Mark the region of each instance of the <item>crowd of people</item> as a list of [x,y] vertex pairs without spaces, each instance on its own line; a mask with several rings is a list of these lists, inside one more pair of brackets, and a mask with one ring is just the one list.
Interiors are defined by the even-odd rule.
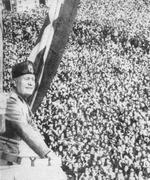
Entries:
[[16,63],[27,60],[27,58],[29,55],[35,43],[40,30],[48,8],[44,6],[41,6],[39,10],[31,10],[26,12],[26,11],[22,13],[17,13],[14,11],[3,11],[3,27],[4,35],[3,39],[4,55],[4,79],[5,77],[4,86],[4,91],[9,92],[11,87],[10,78],[11,71],[11,67]]
[[[80,12],[73,26],[73,30],[71,34],[56,75],[41,104],[35,114],[35,121],[48,146],[52,148],[62,159],[63,164],[62,167],[70,179],[89,180],[113,179],[124,180],[145,180],[150,178],[150,143],[149,139],[150,135],[150,103],[150,94],[149,90],[150,76],[150,65],[149,42],[147,38],[132,36],[125,31],[117,29],[111,25],[101,26],[100,22],[89,19],[84,20],[79,18]],[[27,59],[33,47],[39,32],[47,9],[43,8],[29,12],[25,12],[22,14],[15,12],[5,12],[3,17],[4,29],[4,90],[9,93],[11,87],[10,78],[10,73],[12,65],[19,61],[22,61]],[[86,2],[84,1],[80,8],[86,10],[82,6]]]

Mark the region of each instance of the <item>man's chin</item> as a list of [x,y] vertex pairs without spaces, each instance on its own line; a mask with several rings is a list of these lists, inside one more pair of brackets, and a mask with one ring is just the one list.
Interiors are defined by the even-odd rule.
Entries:
[[24,95],[27,97],[27,98],[31,96],[33,94],[33,90],[32,92],[29,92]]

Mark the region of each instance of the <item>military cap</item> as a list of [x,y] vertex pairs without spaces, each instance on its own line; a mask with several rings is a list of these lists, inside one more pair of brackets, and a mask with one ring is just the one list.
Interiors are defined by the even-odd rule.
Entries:
[[12,78],[16,78],[23,75],[28,74],[34,74],[34,72],[33,63],[30,61],[24,61],[20,63],[19,63],[12,67]]

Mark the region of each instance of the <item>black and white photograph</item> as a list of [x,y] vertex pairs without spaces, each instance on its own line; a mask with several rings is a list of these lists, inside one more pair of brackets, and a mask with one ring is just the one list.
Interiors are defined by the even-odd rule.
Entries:
[[0,180],[150,180],[150,0],[0,0]]

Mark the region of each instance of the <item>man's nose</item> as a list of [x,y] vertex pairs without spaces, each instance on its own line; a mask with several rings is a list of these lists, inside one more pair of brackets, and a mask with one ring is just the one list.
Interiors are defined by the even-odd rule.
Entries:
[[34,85],[34,81],[32,79],[28,81],[28,84],[32,86]]

